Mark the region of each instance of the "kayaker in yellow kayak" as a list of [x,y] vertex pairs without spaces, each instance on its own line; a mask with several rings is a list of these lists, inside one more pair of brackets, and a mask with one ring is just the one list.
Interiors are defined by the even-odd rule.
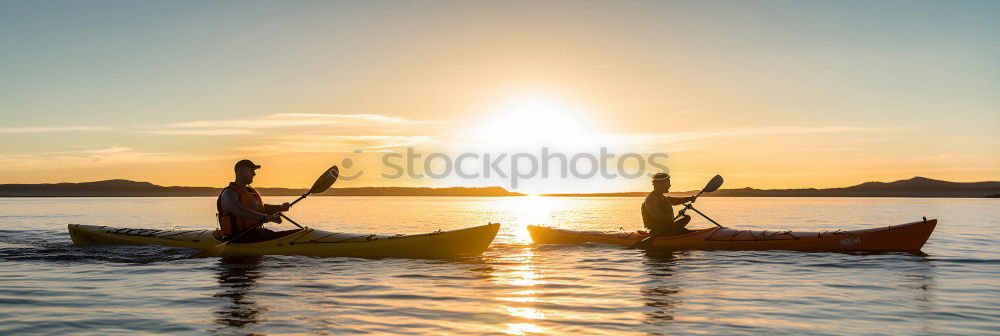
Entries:
[[646,197],[641,209],[642,217],[644,226],[650,232],[663,227],[659,236],[665,236],[682,234],[691,232],[684,227],[691,221],[691,216],[685,215],[676,221],[674,221],[674,214],[673,205],[680,205],[694,200],[694,197],[673,197],[665,196],[671,187],[669,174],[663,173],[658,173],[653,175],[652,180],[653,190]]
[[228,238],[252,228],[253,229],[236,241],[237,243],[262,241],[276,238],[298,230],[275,232],[261,226],[253,227],[258,223],[265,222],[281,223],[280,212],[289,210],[290,206],[287,202],[280,205],[264,204],[259,193],[250,186],[256,174],[254,170],[262,168],[249,160],[241,160],[234,165],[235,179],[221,193],[217,201],[217,214],[222,232]]

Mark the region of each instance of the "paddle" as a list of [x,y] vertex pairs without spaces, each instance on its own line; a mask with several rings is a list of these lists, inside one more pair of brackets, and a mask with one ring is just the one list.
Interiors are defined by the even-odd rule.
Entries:
[[[311,189],[293,202],[289,206],[294,205],[311,194],[317,194],[326,191],[337,179],[339,175],[339,170],[337,166],[332,166],[321,175],[317,179]],[[259,226],[264,224],[265,218],[246,230],[237,234],[223,242],[213,247],[192,255],[193,258],[213,257],[221,255],[229,244],[255,229]],[[282,217],[301,227],[296,223],[284,215],[282,212],[277,213]]]
[[[704,216],[701,212],[691,206],[694,201],[705,192],[712,192],[718,190],[724,182],[722,176],[717,175],[712,178],[700,192],[696,194],[690,203],[685,204],[685,208],[678,212],[673,221],[675,221],[682,217],[687,209],[691,209]],[[652,238],[658,235],[661,231],[666,229],[666,227],[660,227],[651,231],[649,236],[628,246],[627,249],[632,249],[639,246],[643,246],[653,239]],[[722,226],[710,219],[709,220],[714,224],[721,227]]]

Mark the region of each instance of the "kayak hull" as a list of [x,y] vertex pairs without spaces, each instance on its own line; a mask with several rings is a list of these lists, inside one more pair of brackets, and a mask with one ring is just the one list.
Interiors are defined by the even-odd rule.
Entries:
[[[279,238],[261,242],[234,244],[228,244],[223,255],[237,255],[249,256],[264,255],[296,255],[320,257],[409,258],[442,258],[479,255],[486,250],[499,230],[499,224],[491,224],[463,229],[411,235],[385,235],[338,233],[306,228]],[[95,245],[157,245],[205,250],[221,244],[220,235],[217,230],[167,230],[135,229],[75,224],[69,224],[68,229],[74,244],[78,246]]]
[[[900,225],[849,231],[800,232],[756,230],[741,230],[726,228],[713,228],[696,230],[687,234],[654,238],[651,243],[649,249],[664,250],[782,250],[805,251],[848,251],[871,252],[904,251],[919,251],[932,233],[937,223],[936,218]],[[596,243],[626,246],[647,237],[635,232],[610,232],[576,231],[537,226],[527,226],[534,243],[547,244],[573,244]]]

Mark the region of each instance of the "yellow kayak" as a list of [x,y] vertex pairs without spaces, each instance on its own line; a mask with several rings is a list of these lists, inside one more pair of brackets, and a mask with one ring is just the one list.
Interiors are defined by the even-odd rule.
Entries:
[[[317,230],[308,227],[282,237],[262,242],[231,244],[225,249],[224,255],[296,255],[322,257],[353,257],[444,258],[459,256],[479,255],[490,245],[498,231],[499,224],[491,223],[486,225],[450,231],[439,231],[431,233],[408,235],[386,235],[342,233]],[[157,245],[198,249],[208,249],[220,244],[221,233],[217,230],[163,230],[122,228],[76,224],[69,224],[68,229],[74,245],[80,246],[93,245]]]

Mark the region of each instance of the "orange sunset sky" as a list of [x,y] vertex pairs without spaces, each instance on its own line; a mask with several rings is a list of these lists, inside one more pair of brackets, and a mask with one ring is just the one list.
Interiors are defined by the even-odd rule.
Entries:
[[[0,165],[0,183],[75,182],[122,178],[167,185],[224,186],[231,178],[233,162],[246,157],[264,166],[255,182],[257,186],[307,187],[324,167],[351,161],[345,175],[365,171],[361,177],[337,186],[512,186],[500,178],[387,179],[380,177],[382,155],[411,148],[423,153],[537,153],[542,146],[565,153],[594,153],[602,146],[616,153],[665,153],[676,189],[696,189],[715,173],[725,175],[728,188],[837,187],[873,180],[890,181],[918,176],[957,181],[997,180],[1000,171],[1000,37],[999,2],[956,2],[890,1],[841,3],[816,1],[476,2],[151,2],[21,2],[0,4]],[[517,192],[597,192],[643,190],[646,178],[532,178],[519,182]]]

